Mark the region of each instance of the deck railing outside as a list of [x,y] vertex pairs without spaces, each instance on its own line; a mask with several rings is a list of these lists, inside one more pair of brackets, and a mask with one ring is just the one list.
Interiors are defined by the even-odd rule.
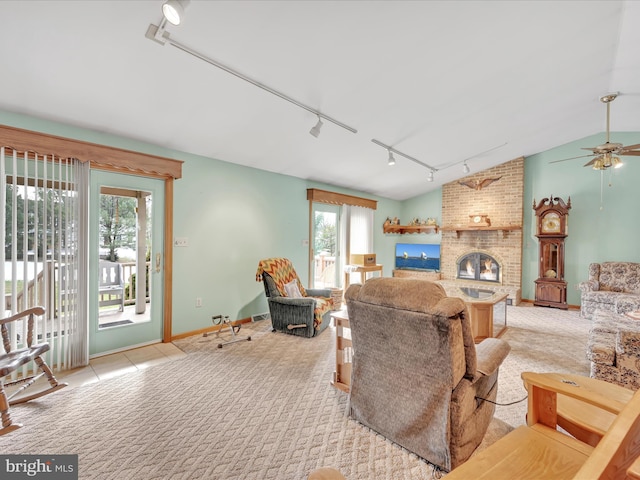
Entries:
[[[18,291],[15,296],[16,306],[12,309],[13,294],[9,293],[5,293],[5,311],[20,311],[35,305],[53,305],[57,317],[61,312],[64,307],[60,305],[57,299],[58,295],[53,293],[51,288],[45,290],[45,285],[52,285],[52,280],[56,278],[55,287],[55,292],[59,291],[61,282],[64,283],[62,278],[64,269],[64,265],[55,261],[46,261],[43,269],[37,272],[35,278],[22,283],[22,290]],[[135,304],[136,298],[136,289],[139,282],[135,281],[136,270],[136,266],[135,262],[122,262],[125,287],[125,305],[130,305]],[[149,302],[149,296],[151,276],[148,274],[150,266],[150,262],[146,262],[147,282],[147,290],[146,301]],[[45,276],[48,278],[45,283]]]

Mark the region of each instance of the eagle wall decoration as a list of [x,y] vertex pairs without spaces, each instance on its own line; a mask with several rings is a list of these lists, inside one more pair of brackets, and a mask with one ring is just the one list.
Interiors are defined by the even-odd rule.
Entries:
[[459,181],[458,184],[477,190],[481,190],[482,188],[487,186],[494,182],[495,182],[502,178],[501,175],[500,177],[492,178],[479,179],[463,181]]

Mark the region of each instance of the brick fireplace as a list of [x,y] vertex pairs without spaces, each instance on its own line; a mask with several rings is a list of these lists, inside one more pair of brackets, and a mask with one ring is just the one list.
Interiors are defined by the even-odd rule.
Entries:
[[[524,157],[520,158],[464,178],[459,182],[480,182],[488,178],[499,179],[480,189],[470,188],[456,181],[443,185],[442,201],[441,282],[450,295],[459,287],[478,287],[508,294],[510,303],[516,306],[521,301],[523,200],[524,182]],[[471,216],[486,215],[491,223],[489,227],[473,227]],[[490,259],[493,264],[485,263]]]

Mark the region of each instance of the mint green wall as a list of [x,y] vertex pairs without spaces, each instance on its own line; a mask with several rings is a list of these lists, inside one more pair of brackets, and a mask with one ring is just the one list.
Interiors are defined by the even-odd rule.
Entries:
[[[417,217],[422,220],[429,218],[435,218],[438,225],[442,225],[442,188],[440,187],[435,190],[419,196],[414,197],[403,202],[399,211],[389,215],[392,218],[397,216],[403,225],[408,224],[412,219]],[[376,249],[380,245],[384,244],[386,249],[392,251],[392,257],[395,255],[395,243],[418,243],[441,244],[442,233],[430,233],[428,234],[407,234],[403,235],[393,234],[386,234],[380,243],[376,243]],[[396,258],[392,258],[388,263],[390,266],[394,264]]]
[[[317,188],[379,200],[378,209],[375,214],[375,244],[379,262],[386,266],[393,261],[393,252],[378,248],[382,234],[382,224],[388,212],[398,210],[400,203],[363,193],[201,157],[188,156],[183,168],[183,178],[175,183],[175,201],[174,236],[188,238],[189,246],[185,248],[174,248],[174,333],[190,331],[209,326],[211,314],[225,314],[234,319],[246,318],[254,314],[268,311],[262,284],[255,281],[255,272],[260,258],[285,256],[291,260],[305,286],[308,276],[308,246],[302,243],[308,239],[309,204],[305,197],[307,188]],[[203,298],[203,308],[195,308],[195,297]]]
[[[162,148],[154,145],[29,117],[0,111],[0,123],[21,128],[183,160],[183,177],[174,182],[174,237],[187,237],[188,247],[174,247],[173,290],[173,335],[210,327],[212,315],[228,315],[233,320],[268,311],[262,284],[255,281],[255,272],[260,258],[284,255],[291,259],[304,283],[308,277],[308,247],[302,243],[308,239],[308,224],[309,206],[306,196],[306,188],[318,188],[378,200],[378,208],[375,214],[374,242],[379,263],[385,265],[385,275],[390,275],[394,251],[382,232],[382,225],[387,216],[398,216],[402,203],[360,192],[241,166],[221,161]],[[202,298],[203,306],[196,309],[196,297]]]
[[[576,284],[587,279],[589,263],[608,261],[629,261],[640,262],[640,250],[636,239],[640,237],[640,157],[622,157],[625,165],[618,169],[604,172],[603,199],[602,210],[600,202],[600,172],[582,166],[590,159],[581,158],[553,164],[548,162],[590,153],[581,148],[604,144],[604,134],[598,134],[525,158],[525,172],[522,298],[534,299],[534,281],[538,275],[538,246],[535,227],[535,220],[532,207],[534,198],[538,203],[543,197],[558,196],[566,200],[571,197],[572,208],[569,214],[569,227],[565,253],[565,278],[568,283],[567,300],[570,305],[580,305],[580,294]],[[612,140],[626,145],[640,143],[640,133],[611,133],[611,135]],[[608,186],[611,177],[612,187]]]
[[[384,264],[384,276],[391,276],[396,242],[440,243],[441,234],[392,235],[381,232],[386,217],[399,217],[404,224],[414,217],[434,217],[441,223],[442,202],[441,189],[400,202],[355,191],[281,175],[175,151],[133,140],[20,115],[0,111],[0,123],[26,129],[184,160],[183,178],[174,183],[174,236],[188,238],[188,247],[174,247],[173,334],[179,334],[210,326],[212,314],[225,314],[236,320],[267,311],[262,284],[255,281],[255,270],[260,257],[287,256],[293,261],[304,282],[308,276],[307,258],[308,216],[307,188],[318,188],[379,200],[375,215],[374,242],[378,263]],[[589,263],[610,260],[640,261],[640,251],[632,239],[639,238],[640,228],[638,209],[640,205],[640,158],[624,157],[625,166],[613,172],[613,187],[608,187],[609,172],[605,172],[604,209],[600,211],[600,174],[588,168],[582,168],[583,158],[555,164],[550,161],[582,154],[582,147],[603,143],[603,133],[525,158],[525,174],[522,296],[526,299],[534,299],[533,281],[537,278],[537,242],[532,207],[533,200],[552,195],[572,200],[566,249],[566,272],[569,305],[579,305],[580,297],[575,285],[586,278]],[[624,144],[639,143],[638,133],[613,133],[611,138]],[[195,308],[195,297],[203,298],[203,307]]]

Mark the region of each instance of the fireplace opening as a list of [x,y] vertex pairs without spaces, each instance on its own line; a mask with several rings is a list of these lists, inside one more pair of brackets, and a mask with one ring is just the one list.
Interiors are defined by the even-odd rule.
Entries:
[[472,252],[460,258],[457,267],[457,279],[484,281],[500,283],[500,266],[496,259],[490,255],[482,252]]

